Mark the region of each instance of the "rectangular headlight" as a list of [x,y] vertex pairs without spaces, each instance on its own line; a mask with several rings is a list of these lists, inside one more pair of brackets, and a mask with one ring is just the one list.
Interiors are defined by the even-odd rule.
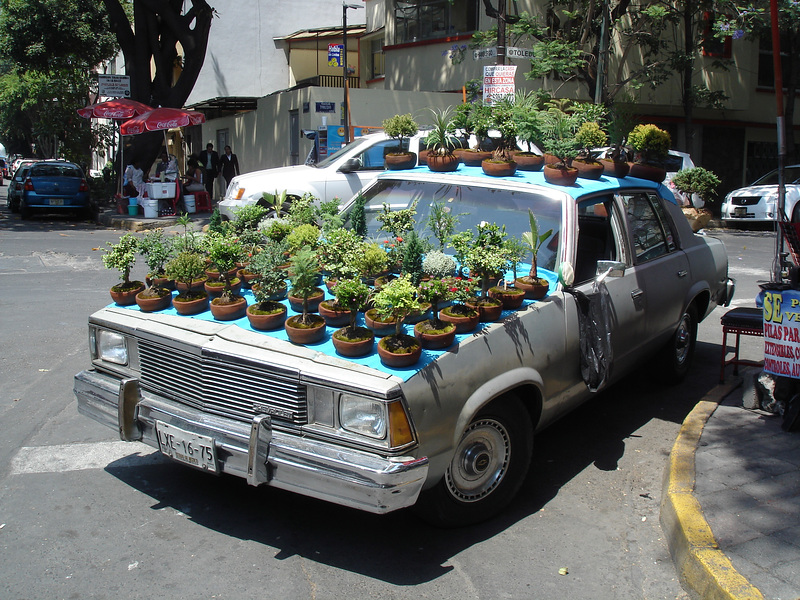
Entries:
[[385,403],[371,399],[343,394],[340,400],[340,424],[345,430],[376,439],[385,439],[387,431],[387,416]]
[[99,329],[95,333],[97,355],[101,360],[121,365],[127,365],[129,359],[126,338],[121,334],[107,330]]

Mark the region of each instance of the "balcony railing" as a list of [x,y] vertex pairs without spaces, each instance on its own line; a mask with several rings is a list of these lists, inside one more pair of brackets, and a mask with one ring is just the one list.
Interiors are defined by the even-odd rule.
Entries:
[[[344,76],[339,75],[319,75],[312,77],[298,81],[295,87],[297,88],[308,87],[323,87],[342,88]],[[348,77],[348,84],[350,88],[360,88],[360,79],[357,77]]]

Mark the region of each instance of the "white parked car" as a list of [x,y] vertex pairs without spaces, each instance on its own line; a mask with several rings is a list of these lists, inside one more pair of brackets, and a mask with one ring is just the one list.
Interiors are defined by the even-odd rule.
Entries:
[[[228,188],[224,199],[219,204],[220,215],[233,220],[237,208],[263,201],[263,193],[275,194],[286,191],[287,201],[310,194],[324,203],[338,197],[345,202],[384,171],[384,156],[388,149],[397,146],[397,141],[382,133],[375,133],[356,138],[353,142],[315,165],[298,165],[268,169],[247,173],[234,177]],[[409,139],[410,151],[418,153],[421,134]]]
[[[778,220],[778,170],[776,169],[760,178],[750,185],[730,192],[726,197],[722,205],[721,212],[722,220],[729,223],[738,222],[770,222]],[[800,169],[800,165],[785,166],[785,214],[787,218],[796,223],[800,223]]]

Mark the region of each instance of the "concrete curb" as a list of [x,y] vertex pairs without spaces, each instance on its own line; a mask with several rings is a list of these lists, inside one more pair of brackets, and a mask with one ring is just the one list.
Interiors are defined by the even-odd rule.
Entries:
[[738,573],[726,555],[720,549],[704,516],[700,504],[693,495],[696,475],[695,466],[695,454],[705,424],[722,400],[742,383],[738,380],[731,384],[719,386],[694,408],[684,421],[670,455],[664,481],[660,517],[661,526],[666,535],[671,555],[682,584],[689,593],[698,598],[714,600],[763,600],[762,593]]
[[97,223],[102,226],[131,231],[135,232],[152,229],[168,227],[176,224],[176,217],[161,217],[157,219],[151,219],[143,220],[133,217],[126,217],[114,213],[110,212],[104,212],[98,215]]

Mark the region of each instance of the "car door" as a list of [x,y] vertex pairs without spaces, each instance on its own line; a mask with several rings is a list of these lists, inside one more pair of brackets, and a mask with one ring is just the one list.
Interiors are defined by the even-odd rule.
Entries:
[[359,161],[359,167],[354,171],[345,174],[337,169],[332,169],[326,183],[325,197],[329,199],[337,197],[344,201],[350,198],[384,171],[384,157],[389,147],[397,147],[397,140],[387,139],[382,139],[362,149],[357,155],[349,157]]

